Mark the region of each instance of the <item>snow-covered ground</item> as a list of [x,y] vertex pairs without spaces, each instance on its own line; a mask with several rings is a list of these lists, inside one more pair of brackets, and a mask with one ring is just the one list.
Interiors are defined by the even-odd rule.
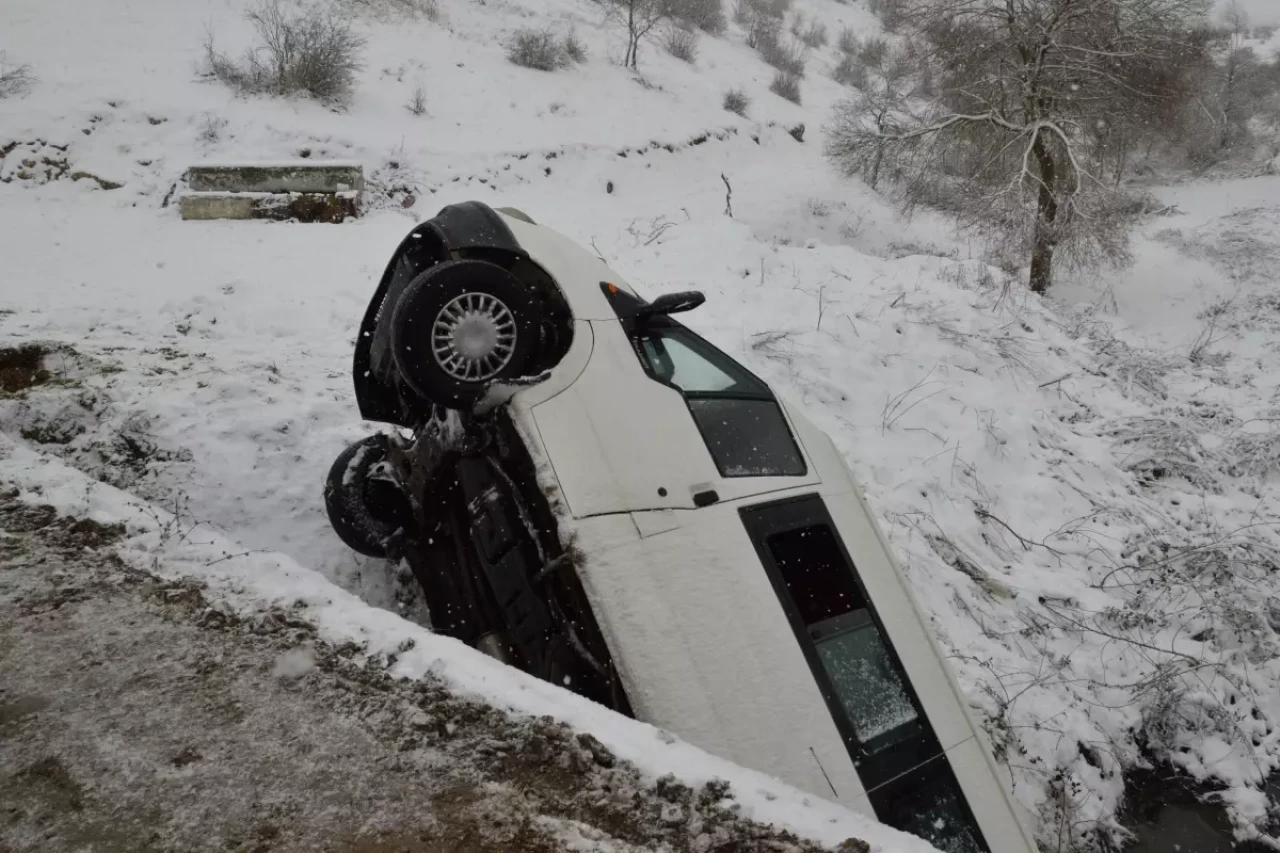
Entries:
[[[354,332],[389,253],[415,221],[468,197],[517,207],[597,251],[645,294],[696,287],[709,298],[687,321],[800,403],[847,454],[1015,783],[1015,795],[1045,841],[1110,827],[1124,789],[1122,771],[1155,755],[1222,784],[1243,838],[1255,835],[1268,817],[1262,782],[1280,763],[1280,689],[1276,467],[1280,464],[1280,304],[1273,274],[1280,257],[1280,177],[1158,190],[1174,209],[1143,224],[1130,270],[1064,278],[1048,301],[1031,297],[930,216],[908,222],[862,184],[838,181],[821,158],[821,126],[842,88],[828,78],[835,48],[814,52],[799,107],[767,92],[772,73],[732,26],[726,39],[705,38],[694,68],[646,43],[639,78],[614,65],[622,41],[589,0],[442,0],[440,22],[394,16],[359,19],[371,43],[349,111],[278,99],[240,99],[195,74],[207,25],[232,53],[248,42],[240,0],[88,4],[64,0],[0,0],[0,47],[39,78],[27,97],[0,101],[0,164],[0,214],[0,347],[44,340],[75,349],[54,358],[58,382],[0,401],[0,430],[19,446],[0,453],[0,478],[46,491],[41,499],[137,524],[136,558],[155,550],[167,525],[201,523],[200,536],[167,543],[162,571],[198,573],[240,606],[295,601],[330,634],[368,642],[370,654],[398,654],[397,672],[432,672],[508,708],[570,720],[652,773],[731,778],[750,812],[829,842],[860,836],[890,851],[918,849],[904,837],[715,759],[498,665],[378,608],[401,609],[388,567],[350,554],[327,528],[319,485],[334,455],[371,429],[355,412],[349,372]],[[371,213],[343,226],[181,221],[167,198],[191,162],[289,159],[300,155],[362,161],[371,180]],[[501,41],[518,26],[574,26],[590,53],[585,65],[548,75],[507,64]],[[876,30],[863,3],[805,2],[832,29]],[[727,87],[743,86],[753,100],[746,120],[720,109]],[[427,92],[427,116],[412,116],[405,105],[418,85]],[[46,182],[42,157],[67,166],[62,178]],[[732,218],[726,215],[723,176],[732,184]],[[76,469],[126,490],[94,487]],[[111,191],[76,171],[124,185]]]

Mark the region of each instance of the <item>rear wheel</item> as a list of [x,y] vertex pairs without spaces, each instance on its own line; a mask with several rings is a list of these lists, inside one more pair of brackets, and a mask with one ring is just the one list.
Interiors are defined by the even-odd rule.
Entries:
[[388,558],[388,543],[397,532],[409,528],[413,519],[412,508],[407,498],[390,478],[387,462],[388,452],[388,436],[376,433],[350,446],[336,458],[327,477],[324,489],[324,502],[331,525],[339,537],[348,547],[363,555],[378,558]]
[[543,312],[534,293],[506,269],[486,261],[467,259],[446,262],[429,268],[409,283],[398,301],[391,318],[391,350],[397,367],[414,392],[447,408],[464,409],[474,406],[493,383],[521,377],[531,365],[538,350]]

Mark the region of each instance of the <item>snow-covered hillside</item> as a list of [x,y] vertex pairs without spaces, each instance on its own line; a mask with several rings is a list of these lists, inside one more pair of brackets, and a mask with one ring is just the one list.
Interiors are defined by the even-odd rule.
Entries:
[[[1053,851],[1114,827],[1128,769],[1162,758],[1222,787],[1242,840],[1270,827],[1265,782],[1280,763],[1280,539],[1275,528],[1280,439],[1280,177],[1157,190],[1168,208],[1142,224],[1133,269],[1065,278],[1046,301],[1031,296],[928,214],[907,222],[862,183],[839,181],[822,159],[821,124],[844,89],[830,78],[834,47],[812,53],[798,106],[767,90],[773,74],[731,25],[725,38],[704,37],[693,67],[645,43],[638,76],[619,67],[624,41],[591,0],[441,0],[439,21],[400,15],[397,2],[349,4],[368,39],[367,66],[345,112],[304,101],[239,97],[197,75],[206,28],[233,53],[250,41],[241,0],[0,1],[0,49],[37,76],[27,95],[0,102],[0,349],[32,342],[66,346],[51,357],[56,381],[0,401],[0,480],[47,488],[43,501],[131,520],[144,532],[134,556],[154,551],[171,516],[203,524],[200,541],[168,542],[163,571],[199,573],[239,606],[296,601],[330,636],[368,642],[370,655],[397,655],[397,673],[433,672],[504,707],[566,719],[655,774],[732,778],[749,813],[830,843],[855,835],[895,852],[924,845],[673,743],[375,608],[419,616],[384,563],[353,556],[328,529],[319,484],[335,454],[372,428],[357,418],[349,373],[354,334],[386,257],[415,221],[468,197],[515,207],[597,251],[646,295],[696,287],[709,298],[687,321],[801,404],[847,455],[946,647],[1039,836]],[[370,213],[342,226],[181,221],[171,200],[192,162],[300,158],[359,160],[370,177]],[[526,26],[574,29],[589,51],[585,64],[547,74],[507,63],[503,41]],[[795,0],[832,30],[877,31],[863,1]],[[747,119],[721,109],[730,86],[751,96]],[[419,86],[426,92],[426,115],[405,108]],[[133,495],[98,487],[74,468]]]

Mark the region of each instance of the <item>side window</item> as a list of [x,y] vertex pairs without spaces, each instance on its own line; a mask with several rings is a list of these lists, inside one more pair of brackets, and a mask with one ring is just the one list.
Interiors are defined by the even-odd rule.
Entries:
[[927,720],[916,695],[821,498],[815,495],[744,508],[739,511],[834,721],[841,734],[878,819],[890,826],[926,839],[947,853],[989,853],[951,767]]
[[722,477],[803,476],[808,469],[779,405],[768,387],[740,365],[689,330],[670,321],[655,321],[634,334],[636,349],[647,372],[654,378],[680,390]]
[[890,656],[886,642],[872,618],[871,611],[844,560],[832,528],[826,524],[815,524],[778,532],[767,537],[765,543],[787,587],[791,599],[835,696],[864,751],[872,755],[920,732],[919,715],[906,685],[906,675]]
[[684,342],[674,336],[651,336],[641,340],[644,351],[657,376],[685,392],[721,392],[730,390],[739,384],[733,377],[710,361],[701,357]]

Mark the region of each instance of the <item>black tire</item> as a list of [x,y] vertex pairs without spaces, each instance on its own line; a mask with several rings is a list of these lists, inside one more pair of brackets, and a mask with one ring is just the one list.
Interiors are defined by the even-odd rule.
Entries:
[[329,472],[324,489],[324,501],[331,526],[342,541],[353,550],[363,555],[376,558],[388,558],[387,540],[400,529],[408,529],[413,520],[412,509],[407,497],[393,484],[371,476],[373,467],[388,458],[388,439],[386,435],[375,434],[351,445],[336,458]]
[[[534,294],[512,274],[494,263],[470,259],[441,263],[426,270],[407,285],[392,313],[390,331],[391,350],[397,367],[409,387],[421,397],[451,409],[470,409],[493,382],[523,376],[539,347],[542,310]],[[445,309],[460,311],[467,301],[501,306],[507,314],[492,327],[514,335],[512,339],[493,350],[492,363],[485,364],[483,372],[469,378],[464,372],[481,359],[462,360],[461,350],[451,350],[460,359],[452,369],[437,356],[436,345],[449,346],[458,338],[443,337],[433,340],[433,328],[438,320],[447,323]],[[485,310],[476,312],[487,317]],[[491,370],[500,360],[501,366]]]

